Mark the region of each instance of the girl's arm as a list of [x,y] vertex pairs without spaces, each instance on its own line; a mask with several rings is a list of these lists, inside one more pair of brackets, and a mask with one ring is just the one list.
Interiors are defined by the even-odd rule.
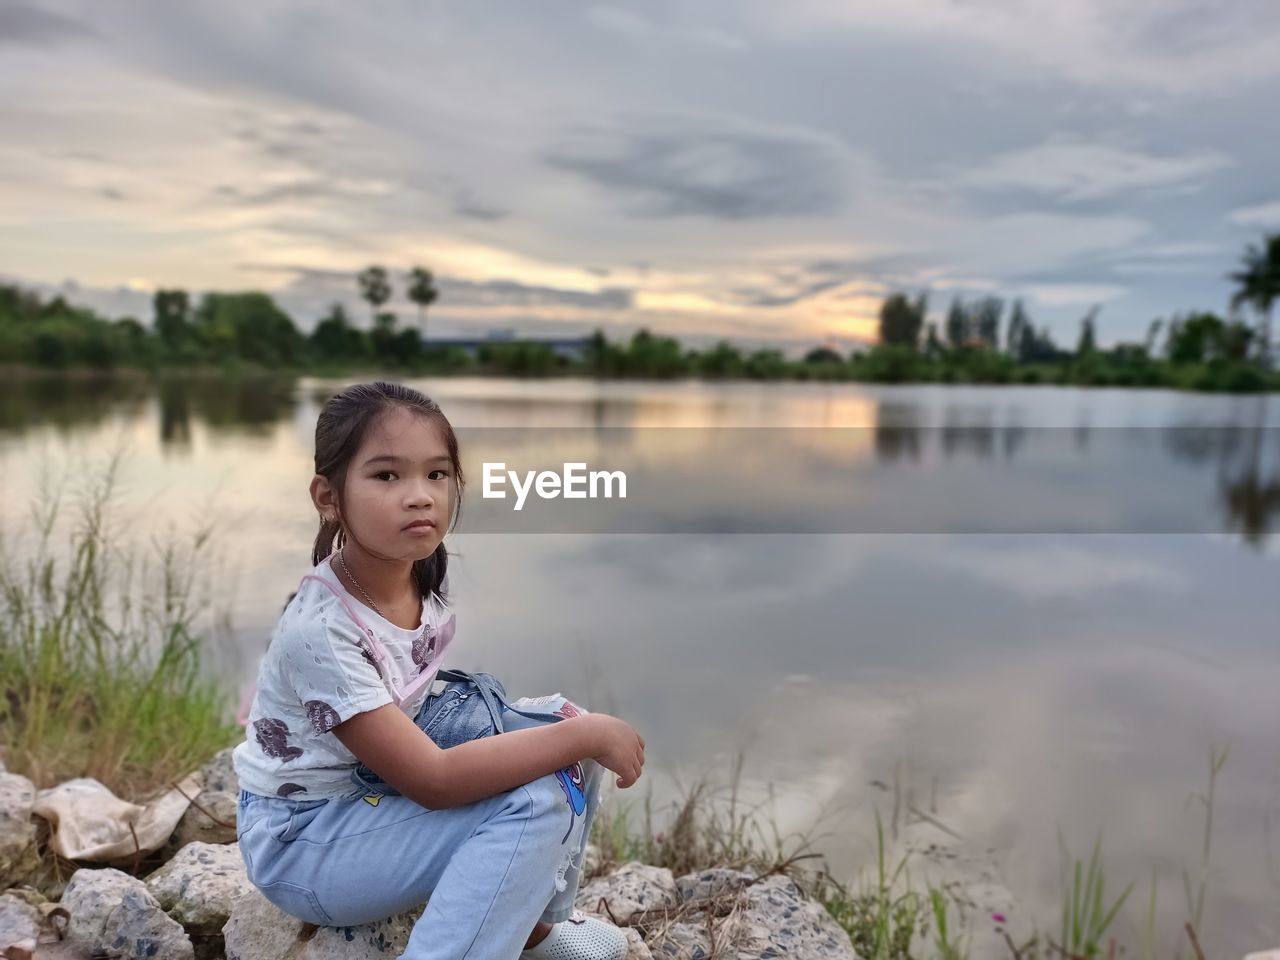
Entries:
[[334,735],[360,760],[402,794],[429,809],[443,809],[476,801],[518,787],[581,760],[605,752],[607,732],[604,721],[617,720],[602,714],[588,714],[537,727],[521,729],[478,739],[442,750],[395,705],[388,704],[357,714],[333,728]]

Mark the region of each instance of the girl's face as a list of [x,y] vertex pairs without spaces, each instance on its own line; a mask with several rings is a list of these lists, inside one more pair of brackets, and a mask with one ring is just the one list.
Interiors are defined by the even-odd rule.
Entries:
[[453,469],[447,447],[435,420],[397,405],[379,416],[371,425],[349,465],[339,503],[340,513],[348,538],[371,555],[387,560],[419,560],[430,556],[443,540],[450,518]]

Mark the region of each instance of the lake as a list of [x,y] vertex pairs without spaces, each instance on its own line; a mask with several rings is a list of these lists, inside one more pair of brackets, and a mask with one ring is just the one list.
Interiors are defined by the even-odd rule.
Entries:
[[[663,805],[701,774],[725,784],[734,754],[744,751],[743,795],[774,797],[762,810],[784,833],[817,827],[815,842],[841,879],[874,862],[876,808],[902,844],[925,822],[1017,895],[1019,940],[1033,915],[1056,931],[1060,906],[1058,832],[1083,860],[1101,827],[1109,897],[1137,881],[1116,932],[1134,946],[1156,870],[1161,941],[1173,944],[1186,917],[1181,871],[1199,883],[1210,747],[1231,749],[1216,786],[1211,862],[1201,940],[1211,957],[1280,945],[1280,852],[1271,827],[1280,825],[1280,565],[1280,399],[1145,391],[814,384],[680,383],[444,379],[414,384],[438,399],[460,434],[469,479],[449,577],[459,628],[451,665],[497,672],[515,695],[558,692],[629,720],[647,738],[647,768],[639,785],[616,798]],[[307,494],[316,411],[338,383],[308,379],[279,383],[166,380],[162,384],[35,381],[0,386],[0,450],[6,490],[0,517],[10,550],[24,550],[30,503],[41,491],[82,489],[114,452],[122,457],[114,517],[141,544],[186,539],[201,523],[213,525],[208,586],[227,615],[209,637],[210,666],[236,687],[252,677],[277,613],[307,567],[316,519]],[[484,500],[482,462],[539,470],[575,460],[627,473],[625,500]]]

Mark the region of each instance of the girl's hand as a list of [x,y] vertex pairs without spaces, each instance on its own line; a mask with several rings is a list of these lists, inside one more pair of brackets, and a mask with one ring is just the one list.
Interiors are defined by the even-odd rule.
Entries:
[[591,758],[620,776],[616,780],[617,787],[628,788],[639,778],[644,762],[645,741],[631,726],[621,719],[605,714],[593,713],[588,715],[595,723],[596,752]]

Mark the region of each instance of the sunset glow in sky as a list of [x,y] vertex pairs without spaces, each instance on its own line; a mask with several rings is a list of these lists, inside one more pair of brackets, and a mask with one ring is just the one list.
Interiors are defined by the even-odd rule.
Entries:
[[[442,291],[429,320],[435,335],[478,335],[499,327],[546,335],[604,329],[622,336],[642,325],[695,342],[725,336],[742,343],[849,345],[874,334],[877,305],[887,291],[929,289],[935,317],[955,294],[1023,297],[1034,319],[1071,345],[1082,313],[1100,303],[1100,341],[1141,338],[1151,318],[1192,309],[1226,310],[1233,270],[1245,245],[1280,227],[1280,125],[1272,120],[1280,84],[1280,10],[1272,0],[1055,0],[892,0],[497,4],[264,2],[28,0],[0,7],[0,275],[117,314],[149,318],[152,288],[267,289],[308,329],[335,298],[365,318],[353,274],[374,261],[400,274],[414,264],[432,268]],[[406,318],[415,308],[400,299],[390,305]]]

